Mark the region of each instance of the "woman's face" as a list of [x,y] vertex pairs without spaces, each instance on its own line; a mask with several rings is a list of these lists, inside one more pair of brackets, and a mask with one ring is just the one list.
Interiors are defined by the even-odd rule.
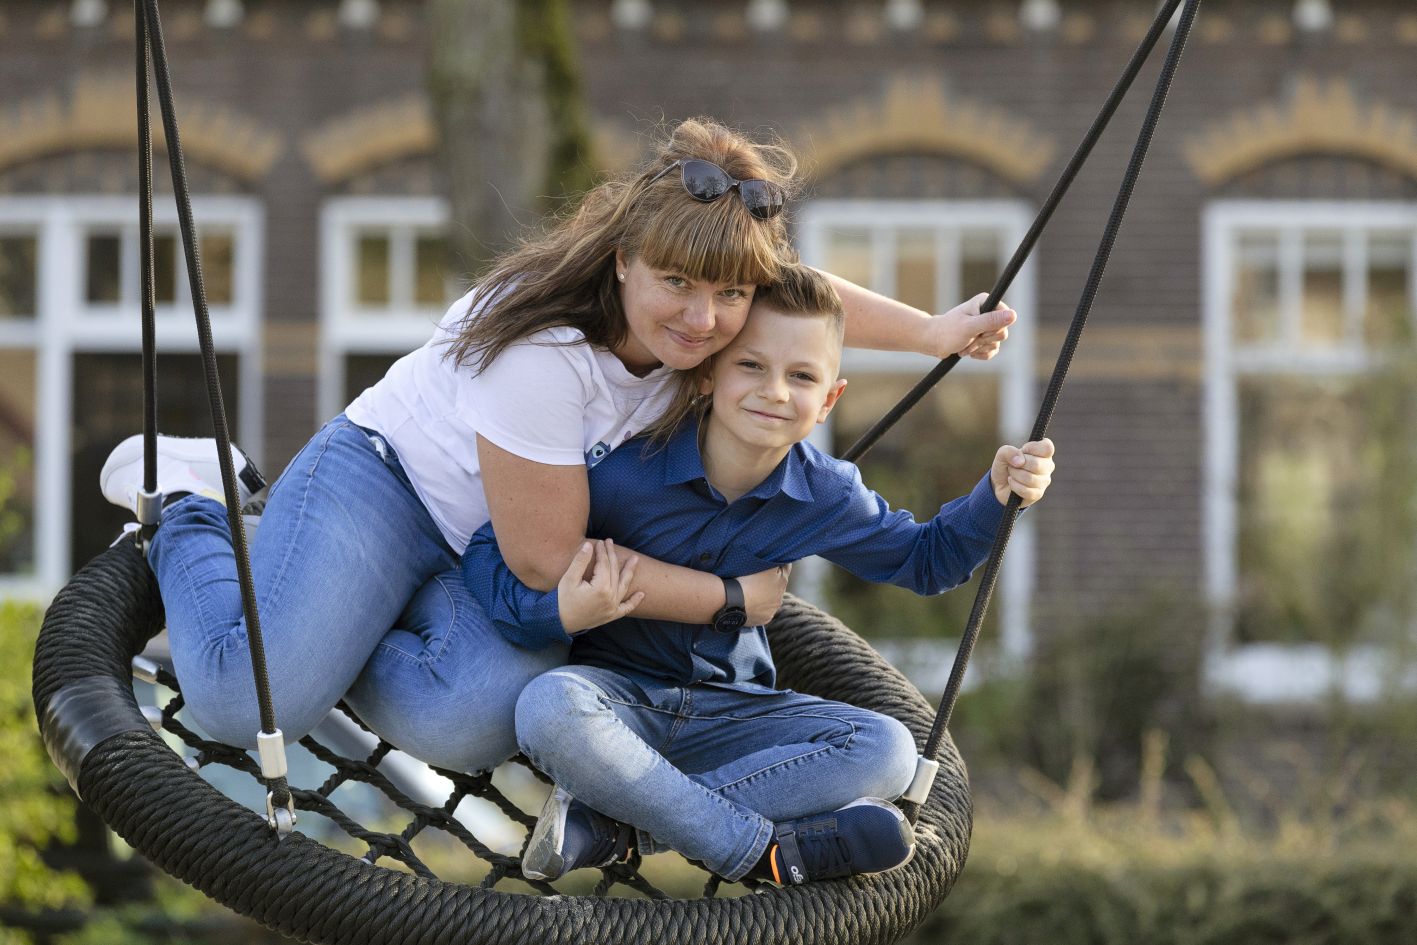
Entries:
[[646,373],[662,364],[678,370],[692,369],[727,345],[744,325],[756,286],[752,285],[694,280],[677,271],[650,268],[639,259],[617,253],[615,263],[628,329],[627,338],[614,352],[632,373]]

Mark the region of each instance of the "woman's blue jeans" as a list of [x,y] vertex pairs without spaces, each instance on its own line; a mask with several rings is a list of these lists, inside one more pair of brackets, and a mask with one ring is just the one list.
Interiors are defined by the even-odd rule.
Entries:
[[[521,687],[534,676],[565,661],[565,648],[528,651],[505,642],[463,587],[455,555],[413,489],[390,446],[341,416],[327,424],[301,451],[273,486],[251,549],[251,563],[277,724],[289,743],[311,730],[342,697],[372,729],[401,749],[431,764],[465,772],[490,768],[516,752],[513,710]],[[252,748],[260,723],[235,562],[224,506],[209,499],[190,495],[167,507],[148,554],[165,606],[175,669],[194,720],[213,738]]]
[[648,855],[658,846],[670,847],[732,881],[741,878],[767,850],[775,823],[834,810],[864,796],[895,799],[905,791],[914,773],[917,754],[913,736],[898,720],[864,709],[794,692],[748,693],[703,684],[685,687],[596,667],[571,665],[547,673],[527,684],[516,707],[517,739],[530,760],[576,798],[599,812],[639,828],[639,851]]

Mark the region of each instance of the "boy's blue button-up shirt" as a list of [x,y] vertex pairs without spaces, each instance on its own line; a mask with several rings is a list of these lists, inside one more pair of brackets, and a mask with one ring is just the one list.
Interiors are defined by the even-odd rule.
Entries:
[[[622,446],[589,470],[590,506],[589,538],[606,538],[655,559],[728,577],[741,577],[817,554],[866,579],[932,595],[963,583],[988,554],[1004,508],[995,498],[987,474],[971,493],[944,505],[930,521],[918,522],[863,485],[858,469],[805,443],[796,444],[771,474],[755,488],[730,504],[708,483],[698,446],[697,425],[689,424],[657,451],[638,438]],[[755,625],[727,635],[707,626],[629,617],[568,637],[560,624],[557,591],[538,592],[522,584],[504,563],[490,524],[477,531],[463,556],[464,582],[505,637],[521,646],[536,647],[572,641],[571,662],[654,676],[683,685],[709,683],[749,691],[772,688],[776,674],[764,629]]]

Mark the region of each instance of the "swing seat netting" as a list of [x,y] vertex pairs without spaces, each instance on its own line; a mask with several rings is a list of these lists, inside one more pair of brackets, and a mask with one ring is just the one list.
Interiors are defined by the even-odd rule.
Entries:
[[[330,848],[297,832],[280,838],[263,816],[218,792],[157,734],[134,699],[131,662],[163,625],[162,606],[153,574],[133,542],[122,541],[87,564],[57,596],[44,620],[34,663],[34,698],[46,746],[81,798],[131,846],[159,867],[230,908],[290,937],[315,942],[494,945],[513,943],[798,943],[891,943],[918,925],[948,893],[965,860],[972,823],[966,772],[952,742],[940,754],[941,769],[916,825],[917,850],[910,864],[884,874],[785,888],[762,886],[755,895],[675,899],[517,894],[443,881],[428,873],[386,868]],[[769,631],[782,686],[862,706],[901,719],[920,740],[931,727],[933,708],[903,676],[838,620],[790,596]],[[414,823],[448,827],[456,836],[467,832],[450,815],[463,793],[488,784],[487,779],[463,778],[446,808],[420,811]],[[338,765],[339,770],[383,789],[408,806],[372,763]],[[354,827],[373,852],[394,856],[407,840]],[[321,793],[294,790],[298,807],[329,813],[329,802]],[[631,869],[606,877],[653,896],[660,895]],[[501,860],[482,884],[520,876],[514,857]],[[229,759],[255,774],[254,761],[230,749]],[[489,852],[469,836],[458,836],[473,855]],[[177,724],[171,706],[164,710],[169,729]],[[375,760],[389,749],[381,742]]]

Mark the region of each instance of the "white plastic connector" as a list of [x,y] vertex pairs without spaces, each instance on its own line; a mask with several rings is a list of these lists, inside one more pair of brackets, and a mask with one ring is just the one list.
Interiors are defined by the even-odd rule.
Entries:
[[149,492],[139,490],[136,497],[135,512],[139,523],[145,525],[156,525],[160,523],[162,509],[163,493],[159,491]]
[[257,737],[260,765],[263,778],[268,780],[284,777],[287,772],[287,766],[284,741],[280,730],[276,729],[274,733],[259,732]]
[[142,682],[156,685],[159,669],[159,664],[147,657],[139,655],[132,658],[132,676]]
[[902,799],[918,805],[923,805],[929,795],[940,766],[938,762],[919,756],[917,760],[917,764],[915,774]]

